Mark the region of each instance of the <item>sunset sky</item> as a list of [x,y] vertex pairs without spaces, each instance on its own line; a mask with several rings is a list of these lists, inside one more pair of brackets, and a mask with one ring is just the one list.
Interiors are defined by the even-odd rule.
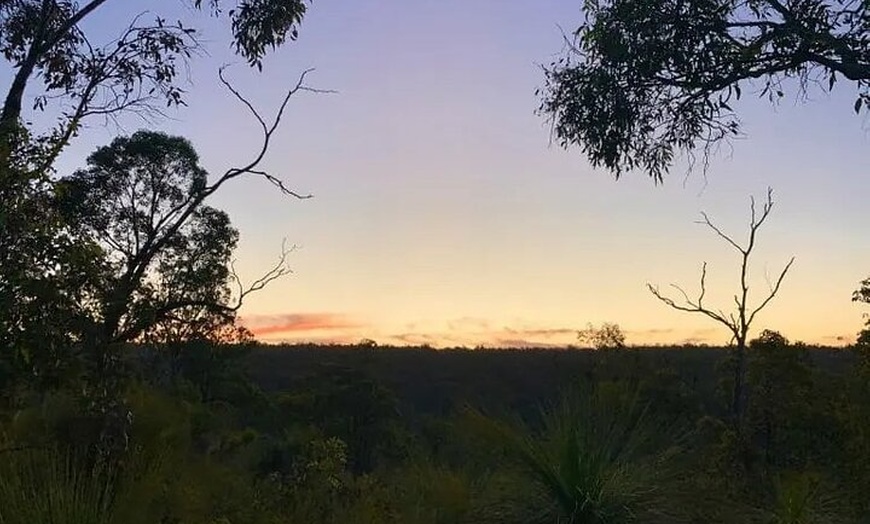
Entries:
[[[569,344],[586,323],[618,322],[631,343],[728,342],[727,331],[706,319],[669,310],[650,295],[645,285],[678,283],[695,292],[702,261],[708,261],[708,303],[728,309],[739,278],[739,255],[696,221],[703,210],[726,231],[742,238],[747,231],[750,194],[762,199],[768,186],[775,190],[776,206],[760,237],[751,272],[757,297],[767,291],[766,274],[772,279],[793,254],[797,258],[780,294],[757,319],[757,329],[775,328],[791,339],[828,344],[851,342],[862,324],[862,307],[850,301],[851,293],[870,272],[870,119],[852,113],[856,88],[842,82],[831,95],[813,90],[804,104],[792,97],[777,107],[747,95],[739,108],[747,136],[715,157],[706,175],[679,165],[659,188],[643,173],[630,173],[617,182],[606,172],[593,170],[578,150],[564,151],[550,144],[547,123],[533,113],[539,103],[534,92],[543,82],[542,67],[562,51],[562,28],[571,31],[579,19],[581,0],[361,0],[354,2],[314,2],[297,41],[270,55],[259,74],[231,55],[224,25],[174,2],[159,2],[164,12],[204,28],[209,54],[192,63],[187,108],[172,113],[173,120],[150,124],[125,119],[123,133],[147,126],[189,137],[213,174],[245,160],[258,145],[256,122],[216,83],[216,67],[236,61],[227,74],[264,113],[272,111],[303,69],[316,68],[308,83],[336,94],[303,93],[293,100],[264,166],[292,187],[315,198],[304,201],[289,199],[258,179],[235,182],[210,202],[228,211],[241,234],[237,268],[251,280],[273,264],[283,240],[299,246],[290,258],[294,273],[251,298],[241,312],[245,322],[263,341],[357,341],[363,338],[394,344],[537,346]],[[61,170],[79,167],[87,153],[123,131],[95,122],[65,155]],[[112,2],[91,23],[91,28],[118,27],[120,21],[156,2]]]

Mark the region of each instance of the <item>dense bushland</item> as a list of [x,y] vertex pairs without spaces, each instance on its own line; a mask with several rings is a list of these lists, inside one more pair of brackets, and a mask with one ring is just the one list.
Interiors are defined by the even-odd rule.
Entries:
[[751,344],[749,376],[752,394],[746,421],[739,428],[727,423],[729,352],[713,348],[655,348],[606,351],[509,350],[435,350],[420,348],[322,347],[192,344],[176,355],[130,346],[125,359],[130,378],[123,394],[131,415],[126,441],[108,458],[99,444],[104,425],[76,400],[75,391],[58,390],[32,396],[26,406],[3,411],[0,522],[369,522],[424,523],[499,522],[865,522],[869,508],[864,494],[870,487],[870,435],[865,424],[870,412],[868,348],[862,344],[848,350],[812,348],[788,342],[776,332],[765,332]]

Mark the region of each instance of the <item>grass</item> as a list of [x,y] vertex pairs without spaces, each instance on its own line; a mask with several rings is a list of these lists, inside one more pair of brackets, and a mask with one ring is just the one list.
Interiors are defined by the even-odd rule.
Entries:
[[9,452],[0,465],[0,524],[107,524],[113,522],[113,511],[116,498],[116,475],[107,468],[96,466],[86,466],[82,460],[68,453],[52,449],[39,449]]

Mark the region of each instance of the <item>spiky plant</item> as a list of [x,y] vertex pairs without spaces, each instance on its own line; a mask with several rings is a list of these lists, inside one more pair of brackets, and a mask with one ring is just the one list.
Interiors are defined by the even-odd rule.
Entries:
[[150,524],[160,521],[166,510],[166,492],[175,484],[183,466],[187,449],[183,437],[188,431],[173,405],[165,403],[156,395],[140,392],[130,397],[137,410],[136,424],[127,450],[116,457],[107,458],[95,453],[92,445],[73,438],[62,440],[56,437],[59,421],[75,419],[62,399],[22,412],[13,428],[11,424],[0,424],[0,524]]
[[840,502],[835,490],[825,488],[823,481],[818,475],[806,472],[785,472],[775,476],[772,484],[773,506],[766,521],[770,524],[843,524],[851,521],[839,510]]
[[109,524],[112,520],[112,509],[115,492],[115,475],[109,469],[98,466],[87,466],[71,454],[52,449],[48,450],[9,451],[0,463],[0,524]]
[[507,457],[514,460],[531,486],[533,512],[525,520],[536,523],[607,524],[673,522],[680,521],[676,511],[672,511],[667,484],[671,479],[666,455],[656,449],[656,436],[667,433],[656,426],[635,391],[607,384],[585,391],[576,391],[566,395],[554,409],[542,410],[539,429],[533,430],[528,423],[505,423],[472,410],[468,413],[495,439],[505,446]]

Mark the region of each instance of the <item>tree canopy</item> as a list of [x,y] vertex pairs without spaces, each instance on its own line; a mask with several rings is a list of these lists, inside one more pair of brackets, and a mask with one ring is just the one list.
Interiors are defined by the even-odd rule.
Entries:
[[[38,110],[53,105],[60,112],[57,125],[48,138],[55,154],[49,156],[49,161],[75,135],[83,120],[96,116],[110,117],[124,111],[147,113],[159,112],[161,107],[182,104],[184,91],[177,83],[179,67],[200,45],[197,30],[157,15],[144,14],[119,27],[116,38],[102,46],[93,41],[81,26],[83,22],[111,0],[91,0],[81,5],[73,0],[1,0],[0,5],[0,52],[15,74],[5,94],[0,119],[0,130],[8,143],[10,128],[22,118],[25,90],[39,84],[32,107]],[[233,50],[251,65],[262,68],[262,60],[269,51],[296,37],[307,6],[304,0],[186,0],[197,9],[209,9],[214,16],[224,16],[230,19]]]
[[87,167],[62,180],[58,192],[66,220],[81,243],[99,248],[101,276],[91,301],[91,317],[98,321],[104,342],[132,341],[174,320],[186,316],[192,325],[194,320],[215,315],[231,322],[235,308],[230,303],[230,261],[238,240],[238,234],[223,211],[201,204],[208,174],[199,164],[197,155],[188,140],[159,133],[141,131],[129,137],[120,137],[90,155]]
[[586,0],[584,22],[567,38],[568,53],[545,68],[545,83],[539,112],[552,121],[554,136],[564,148],[579,146],[594,166],[605,168],[617,177],[631,170],[643,170],[660,183],[680,152],[694,158],[699,152],[704,162],[717,146],[740,133],[740,121],[732,105],[748,87],[756,87],[760,95],[774,102],[786,96],[785,80],[797,80],[799,92],[815,86],[830,91],[840,78],[853,82],[857,89],[854,112],[870,108],[870,3],[864,0]]
[[870,304],[870,278],[867,278],[860,283],[859,289],[854,292],[853,296],[853,300],[858,302],[862,302]]
[[[55,160],[87,121],[130,113],[159,118],[167,106],[184,105],[184,87],[179,74],[202,47],[198,30],[160,15],[159,9],[99,30],[113,40],[100,41],[85,23],[112,0],[0,0],[0,54],[13,73],[6,84],[4,77],[0,121],[0,290],[0,368],[11,370],[0,378],[43,390],[85,373],[87,381],[104,383],[118,345],[131,342],[174,342],[194,339],[220,341],[245,339],[245,333],[233,321],[243,298],[288,272],[284,248],[276,266],[245,287],[232,269],[231,257],[239,236],[224,212],[203,204],[222,184],[247,174],[265,178],[286,194],[301,197],[284,186],[282,180],[259,168],[291,97],[306,88],[303,73],[271,118],[262,114],[220,74],[221,85],[252,114],[261,127],[262,141],[250,159],[217,175],[211,184],[188,140],[147,131],[119,138],[89,156],[87,167],[72,174],[54,172]],[[302,0],[184,0],[189,6],[229,20],[232,50],[252,66],[261,68],[263,58],[273,49],[296,37],[308,3]],[[51,117],[48,131],[36,131],[29,116],[38,111]],[[107,397],[118,393],[118,387],[99,385]]]

